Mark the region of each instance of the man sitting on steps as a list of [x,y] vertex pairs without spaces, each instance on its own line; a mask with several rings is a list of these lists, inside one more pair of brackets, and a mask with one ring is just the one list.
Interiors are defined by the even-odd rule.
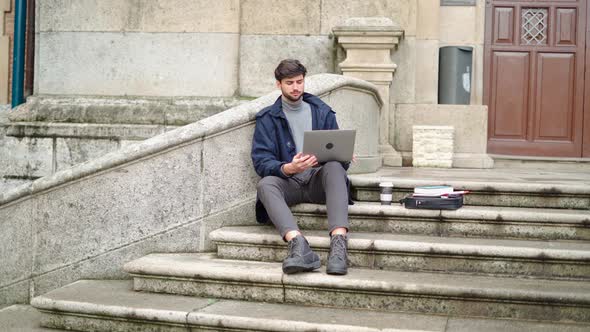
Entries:
[[282,94],[273,105],[265,108],[256,115],[256,126],[253,139],[251,156],[256,172],[262,177],[257,186],[256,214],[258,222],[265,223],[270,219],[284,240],[288,242],[288,255],[283,262],[283,271],[288,274],[311,271],[320,267],[320,257],[311,250],[307,241],[299,229],[289,207],[299,203],[309,203],[326,204],[331,242],[327,265],[327,274],[343,275],[347,273],[347,234],[349,226],[348,217],[348,181],[346,173],[349,163],[342,163],[334,161],[319,166],[315,156],[302,154],[304,131],[338,129],[334,111],[317,97],[304,92],[304,84],[306,69],[298,60],[282,60],[275,71],[276,84]]

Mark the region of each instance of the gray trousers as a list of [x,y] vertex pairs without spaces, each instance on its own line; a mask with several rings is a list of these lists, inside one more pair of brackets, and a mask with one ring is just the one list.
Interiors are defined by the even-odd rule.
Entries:
[[299,203],[307,203],[326,204],[330,234],[335,229],[340,227],[349,228],[348,215],[348,193],[346,172],[339,162],[329,162],[318,168],[312,168],[286,179],[274,176],[268,176],[261,179],[257,186],[258,197],[264,206],[271,220],[283,238],[289,231],[300,230],[289,207]]

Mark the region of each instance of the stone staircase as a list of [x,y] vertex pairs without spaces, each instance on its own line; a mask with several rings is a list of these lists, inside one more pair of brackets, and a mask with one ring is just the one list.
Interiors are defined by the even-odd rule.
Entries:
[[[391,168],[373,174],[351,175],[356,204],[350,207],[351,234],[349,241],[350,270],[347,276],[329,276],[324,271],[284,276],[280,263],[286,254],[286,246],[272,227],[256,225],[218,228],[208,235],[218,248],[215,253],[187,253],[151,254],[126,264],[124,268],[134,281],[80,281],[34,299],[31,304],[42,312],[41,325],[50,328],[87,331],[410,331],[590,331],[590,176],[586,173],[520,170],[426,170]],[[398,205],[382,206],[377,201],[377,184],[384,180],[393,181],[398,198],[419,184],[450,184],[459,189],[472,190],[464,207],[456,211],[408,210]],[[303,204],[292,208],[310,243],[325,261],[329,246],[324,206]]]

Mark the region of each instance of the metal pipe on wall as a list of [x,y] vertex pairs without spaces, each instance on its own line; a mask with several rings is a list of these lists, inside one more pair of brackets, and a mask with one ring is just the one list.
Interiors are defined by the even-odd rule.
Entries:
[[16,0],[15,5],[14,41],[13,70],[12,93],[12,108],[24,103],[24,83],[25,61],[26,35],[27,0]]

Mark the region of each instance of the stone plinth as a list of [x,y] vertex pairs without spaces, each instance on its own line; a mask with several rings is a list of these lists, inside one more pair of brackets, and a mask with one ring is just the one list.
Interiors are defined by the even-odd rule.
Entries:
[[389,105],[390,87],[397,65],[391,61],[391,52],[396,48],[404,34],[403,30],[389,18],[381,17],[368,17],[364,18],[349,18],[344,24],[333,29],[334,34],[338,37],[338,43],[346,52],[346,59],[338,65],[344,75],[362,79],[377,85],[380,94],[385,102],[381,109],[379,120],[379,150],[385,165],[394,166],[401,166],[402,161],[401,154],[394,149],[390,142],[389,132],[390,112]]
[[454,127],[450,126],[413,126],[413,167],[430,167],[451,168],[453,163]]

